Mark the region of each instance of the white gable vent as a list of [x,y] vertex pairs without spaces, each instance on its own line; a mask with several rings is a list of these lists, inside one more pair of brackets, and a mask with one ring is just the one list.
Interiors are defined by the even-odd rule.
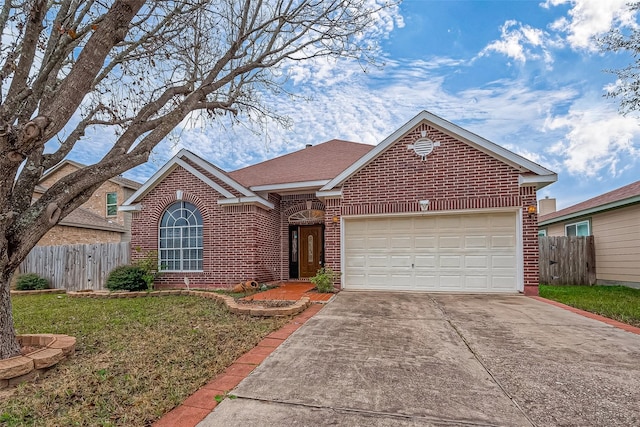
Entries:
[[413,144],[409,144],[407,147],[408,150],[413,150],[423,161],[432,152],[435,147],[439,147],[440,143],[432,140],[426,136],[426,131],[422,131],[422,137],[414,142]]

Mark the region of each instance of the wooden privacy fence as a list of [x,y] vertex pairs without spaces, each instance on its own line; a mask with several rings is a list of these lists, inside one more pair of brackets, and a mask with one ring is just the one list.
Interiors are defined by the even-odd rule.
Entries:
[[544,284],[563,285],[593,285],[596,281],[595,248],[593,236],[573,236],[567,237],[561,236],[555,237],[539,237],[539,281]]
[[20,266],[18,273],[35,273],[47,279],[53,288],[77,291],[77,290],[90,289],[97,290],[104,289],[108,273],[116,267],[130,263],[130,243],[100,243],[96,244],[57,246],[38,246],[34,248]]

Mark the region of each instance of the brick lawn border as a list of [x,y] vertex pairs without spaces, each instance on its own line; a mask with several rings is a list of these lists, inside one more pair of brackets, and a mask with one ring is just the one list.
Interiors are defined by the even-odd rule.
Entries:
[[292,305],[283,307],[266,307],[262,305],[244,304],[238,304],[233,297],[213,292],[193,290],[164,290],[148,292],[146,291],[132,292],[77,292],[71,291],[67,292],[68,297],[81,298],[100,298],[104,299],[115,298],[128,298],[153,297],[173,295],[192,296],[208,299],[213,299],[224,303],[228,306],[230,313],[267,317],[286,316],[297,315],[306,309],[311,303],[309,297],[302,297]]
[[71,336],[59,334],[27,334],[23,335],[18,335],[17,338],[21,346],[33,346],[42,347],[28,354],[14,357],[8,359],[0,360],[0,389],[11,387],[26,381],[31,381],[37,379],[41,373],[64,359],[74,354],[76,342],[76,338]]

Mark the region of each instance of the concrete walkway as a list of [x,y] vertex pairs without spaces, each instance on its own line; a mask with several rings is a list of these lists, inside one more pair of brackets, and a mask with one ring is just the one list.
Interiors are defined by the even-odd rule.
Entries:
[[231,392],[239,398],[225,400],[198,426],[259,426],[318,425],[389,426],[498,425],[505,426],[592,425],[621,426],[640,425],[640,336],[523,296],[490,296],[371,293],[342,292],[274,351],[269,357]]

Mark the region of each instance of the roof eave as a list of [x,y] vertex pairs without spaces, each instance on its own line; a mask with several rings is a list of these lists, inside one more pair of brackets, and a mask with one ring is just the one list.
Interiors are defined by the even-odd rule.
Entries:
[[546,175],[524,174],[519,175],[518,180],[520,186],[535,186],[537,191],[557,181],[557,174],[553,173]]
[[456,125],[426,111],[422,111],[386,138],[374,148],[321,188],[321,191],[331,190],[336,187],[340,186],[348,179],[384,151],[392,144],[425,120],[431,126],[464,142],[518,169],[522,172],[530,171],[535,174],[543,176],[557,176],[554,172],[543,167],[534,162],[527,159]]
[[222,199],[218,199],[217,203],[221,206],[227,206],[250,205],[255,205],[264,209],[269,210],[274,209],[275,205],[259,196],[252,196],[248,197],[239,197]]
[[544,226],[573,219],[598,213],[605,211],[629,206],[640,202],[640,195],[624,199],[594,207],[559,216],[551,219],[542,221],[538,223],[538,226]]
[[269,192],[273,193],[288,192],[293,192],[305,190],[317,190],[327,184],[331,180],[325,179],[327,180],[321,180],[309,181],[286,183],[272,184],[251,186],[250,189],[256,193],[261,192]]

